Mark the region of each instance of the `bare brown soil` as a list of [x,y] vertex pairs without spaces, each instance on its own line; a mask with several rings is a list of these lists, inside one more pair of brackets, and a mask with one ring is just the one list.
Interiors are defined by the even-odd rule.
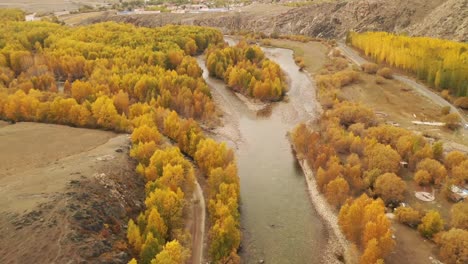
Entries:
[[166,13],[151,15],[106,15],[99,19],[88,20],[87,23],[110,20],[122,22],[127,22],[142,26],[154,27],[169,24],[185,24],[217,27],[227,34],[245,31],[269,34],[276,33],[284,35],[299,34],[315,37],[334,38],[344,38],[348,31],[384,31],[408,34],[418,36],[427,36],[464,41],[468,39],[468,14],[465,0],[396,0],[392,1],[380,0],[363,1],[359,0],[350,0],[346,1],[313,1],[311,5],[295,8],[287,7],[280,4],[255,4],[227,12],[216,12],[193,14],[178,14]]
[[103,3],[117,3],[117,0],[88,0],[90,1],[82,0],[71,1],[63,0],[8,0],[2,0],[0,3],[0,8],[19,8],[24,10],[28,12],[36,12],[43,13],[59,11],[65,11],[63,10],[72,11],[77,10],[81,6],[85,5],[94,6],[99,5]]
[[437,260],[437,252],[436,247],[434,243],[428,240],[424,239],[417,233],[409,227],[401,224],[395,221],[392,226],[394,232],[395,240],[397,245],[394,251],[385,259],[385,263],[400,263],[417,264],[421,264],[434,263],[430,260]]
[[144,182],[134,174],[134,165],[128,158],[129,135],[119,135],[109,132],[35,123],[20,123],[5,126],[3,122],[0,131],[0,189],[2,196],[0,203],[0,263],[126,263],[130,257],[125,241],[125,228],[129,217],[141,210],[144,196]]

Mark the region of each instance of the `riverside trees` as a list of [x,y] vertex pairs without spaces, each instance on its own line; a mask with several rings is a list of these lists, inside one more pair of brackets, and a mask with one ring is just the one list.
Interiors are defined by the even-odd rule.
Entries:
[[211,76],[221,79],[233,90],[242,94],[264,101],[275,101],[280,100],[286,91],[286,85],[284,76],[280,69],[279,65],[266,58],[260,47],[247,45],[245,42],[240,42],[237,46],[231,47],[213,47],[208,50],[206,64],[209,72]]

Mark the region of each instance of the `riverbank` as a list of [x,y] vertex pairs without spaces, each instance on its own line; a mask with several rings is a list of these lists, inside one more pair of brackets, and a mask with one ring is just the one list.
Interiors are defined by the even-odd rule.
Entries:
[[[290,137],[288,137],[295,156],[302,170],[305,180],[310,201],[313,205],[316,211],[326,225],[328,233],[328,240],[324,252],[323,260],[327,263],[353,263],[356,261],[349,251],[349,243],[344,236],[338,224],[337,215],[329,205],[325,198],[320,192],[313,172],[306,160],[299,157],[295,149]],[[292,51],[295,56],[304,56],[306,69],[303,71],[315,88],[315,80],[312,75],[322,69],[328,59],[326,55],[329,49],[317,42],[309,42],[305,43],[286,40],[273,40],[271,44],[274,46],[284,48]],[[317,100],[315,109],[316,115],[314,120],[307,120],[309,124],[318,118],[322,113],[321,104]],[[318,96],[318,91],[315,91],[315,96]]]
[[[296,157],[306,180],[308,193],[311,201],[315,209],[325,222],[328,228],[329,236],[323,259],[329,263],[350,263],[354,263],[352,258],[347,251],[350,245],[339,228],[337,216],[330,206],[328,204],[324,196],[319,191],[313,171],[309,166],[306,160],[302,159],[296,154]],[[294,148],[293,143],[292,146]]]

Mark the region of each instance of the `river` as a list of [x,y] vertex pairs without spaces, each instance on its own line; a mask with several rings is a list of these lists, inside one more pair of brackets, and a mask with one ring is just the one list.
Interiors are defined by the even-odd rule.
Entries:
[[317,117],[319,113],[318,104],[315,97],[314,84],[305,73],[300,72],[293,59],[291,50],[276,48],[264,48],[266,55],[281,66],[289,80],[290,90],[284,102],[275,103],[262,112],[251,111],[242,100],[226,87],[222,81],[209,77],[203,56],[198,57],[199,66],[204,70],[203,76],[210,87],[216,104],[224,112],[223,121],[224,125],[215,130],[215,137],[226,141],[235,148],[241,184],[241,223],[243,235],[241,255],[243,263],[258,263],[261,259],[266,263],[290,264],[322,263],[323,251],[327,242],[327,233],[326,228],[310,202],[303,173],[296,162],[287,138],[287,133],[299,122]]

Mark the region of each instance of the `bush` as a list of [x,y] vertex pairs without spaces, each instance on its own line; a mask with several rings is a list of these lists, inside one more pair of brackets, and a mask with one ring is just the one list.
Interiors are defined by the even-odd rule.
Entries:
[[335,57],[341,57],[343,56],[340,50],[336,48],[332,50],[332,56]]
[[375,83],[380,85],[381,84],[385,83],[385,79],[380,76],[377,76],[375,80]]
[[389,68],[385,67],[377,71],[377,75],[381,76],[387,79],[392,79],[393,77],[393,71]]
[[468,109],[468,98],[466,95],[465,97],[461,97],[455,100],[454,105],[461,108],[466,109]]
[[452,151],[446,155],[444,163],[445,167],[449,170],[457,166],[467,159],[468,158],[463,152],[457,151]]
[[379,66],[377,64],[373,63],[365,63],[361,65],[361,69],[365,72],[369,74],[373,74],[377,73]]
[[347,68],[348,68],[349,63],[348,62],[346,59],[339,57],[338,58],[334,58],[332,61],[332,63],[334,67],[337,71],[343,70]]
[[375,187],[374,189],[376,194],[378,194],[387,204],[390,203],[398,202],[404,199],[404,194],[406,190],[406,183],[399,177],[393,173],[385,173],[377,178],[374,185]]
[[398,207],[395,211],[395,215],[397,220],[401,223],[405,224],[411,227],[416,227],[421,221],[421,213],[418,211],[410,207]]
[[271,40],[267,39],[263,39],[261,42],[262,45],[265,46],[271,46],[272,45]]
[[451,211],[451,223],[452,227],[463,229],[468,229],[468,200],[465,200],[464,202],[453,205]]
[[435,240],[438,245],[440,245],[440,252],[439,252],[441,259],[445,263],[452,263],[456,264],[461,263],[468,263],[468,252],[467,248],[468,240],[468,230],[458,229],[453,228],[448,231],[436,236]]
[[450,95],[449,90],[445,90],[447,89],[443,90],[442,89],[441,96],[441,97],[448,101],[450,100]]
[[418,170],[415,175],[414,178],[415,182],[419,185],[427,185],[431,183],[432,179],[432,178],[429,172],[425,170]]
[[426,214],[422,219],[422,223],[418,226],[418,230],[421,234],[423,236],[427,238],[431,238],[437,233],[443,230],[444,224],[444,222],[441,217],[438,211],[431,210],[426,213]]
[[[447,176],[447,171],[445,167],[438,161],[433,159],[427,158],[419,162],[417,166],[418,172],[421,171],[425,171],[430,175],[430,179],[426,179],[427,175],[426,176],[424,172],[421,172],[419,176],[421,181],[421,183],[428,183],[427,180],[429,180],[429,182],[433,182],[434,184],[439,185],[444,181]],[[416,176],[415,179],[416,181]]]
[[453,130],[457,129],[460,125],[461,120],[460,116],[456,113],[451,113],[449,114],[448,114],[443,117],[443,121],[445,122],[445,126],[450,129]]
[[450,113],[451,107],[449,106],[445,106],[441,108],[441,114],[445,116],[446,115]]
[[296,58],[294,59],[296,64],[298,65],[300,71],[302,71],[305,67],[305,65],[304,58],[300,56],[296,56],[298,57],[294,57]]

